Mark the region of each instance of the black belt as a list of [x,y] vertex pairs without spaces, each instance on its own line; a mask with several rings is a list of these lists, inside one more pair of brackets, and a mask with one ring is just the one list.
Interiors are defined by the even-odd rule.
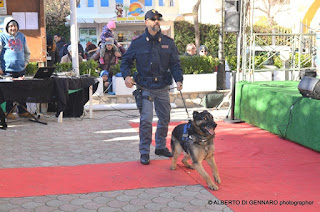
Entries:
[[140,77],[140,81],[142,78],[143,81],[147,81],[158,82],[162,81],[166,78],[162,76],[156,76],[154,77]]

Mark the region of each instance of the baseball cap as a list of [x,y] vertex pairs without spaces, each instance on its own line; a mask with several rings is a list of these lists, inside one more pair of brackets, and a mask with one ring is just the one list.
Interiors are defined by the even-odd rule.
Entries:
[[145,15],[145,21],[147,19],[151,19],[152,18],[156,15],[160,15],[158,16],[162,17],[162,14],[157,11],[153,9],[152,9],[148,11],[147,11]]

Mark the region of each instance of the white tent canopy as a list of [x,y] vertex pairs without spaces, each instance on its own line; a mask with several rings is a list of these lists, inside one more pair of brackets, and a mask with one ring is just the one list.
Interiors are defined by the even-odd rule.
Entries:
[[[94,14],[90,13],[88,14],[81,14],[77,15],[77,23],[106,23],[110,21],[111,19],[115,19],[116,17],[112,14]],[[70,22],[70,15],[66,17],[67,21]]]

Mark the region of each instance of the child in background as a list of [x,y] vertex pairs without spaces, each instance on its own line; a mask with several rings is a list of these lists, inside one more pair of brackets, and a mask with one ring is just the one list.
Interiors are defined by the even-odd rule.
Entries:
[[[116,25],[113,19],[109,21],[107,25],[104,26],[100,37],[101,39],[100,54],[100,58],[99,60],[100,64],[104,64],[104,60],[103,60],[106,48],[106,46],[105,42],[108,37],[110,37],[114,38],[114,33],[112,32],[116,29]],[[114,44],[118,47],[121,46],[116,42],[118,41],[114,40]]]
[[103,70],[102,72],[101,70],[100,77],[102,78],[103,82],[103,89],[104,93],[108,92],[108,88],[110,84],[109,79],[108,81],[109,73],[107,70]]

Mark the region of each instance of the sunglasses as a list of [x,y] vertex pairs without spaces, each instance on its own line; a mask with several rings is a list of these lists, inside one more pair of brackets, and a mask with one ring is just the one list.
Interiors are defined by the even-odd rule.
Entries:
[[161,21],[162,20],[161,17],[157,18],[153,17],[149,19],[152,21],[157,21],[155,20]]

